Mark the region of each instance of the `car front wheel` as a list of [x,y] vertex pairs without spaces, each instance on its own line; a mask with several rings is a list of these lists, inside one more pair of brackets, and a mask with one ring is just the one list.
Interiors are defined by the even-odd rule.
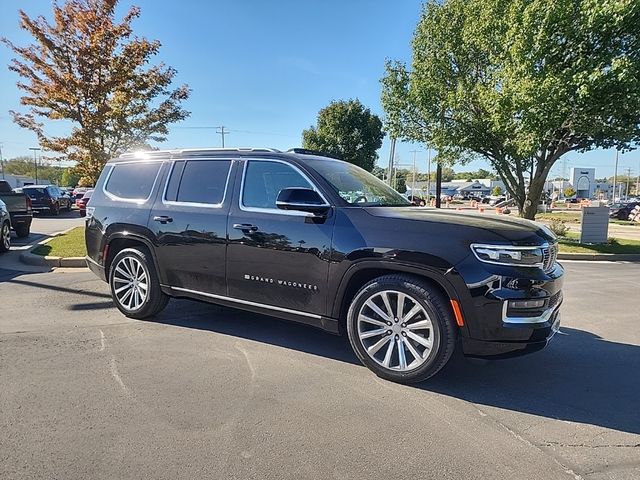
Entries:
[[128,317],[141,319],[153,316],[163,310],[167,304],[169,297],[162,292],[159,279],[154,267],[150,252],[145,248],[125,248],[117,254],[111,263],[109,281],[113,300],[119,310]]
[[423,381],[436,374],[449,360],[455,349],[457,334],[454,318],[448,302],[441,293],[430,284],[416,277],[405,275],[387,275],[375,279],[363,286],[353,299],[347,315],[347,330],[350,342],[358,358],[370,369],[380,377],[400,383],[413,383]]

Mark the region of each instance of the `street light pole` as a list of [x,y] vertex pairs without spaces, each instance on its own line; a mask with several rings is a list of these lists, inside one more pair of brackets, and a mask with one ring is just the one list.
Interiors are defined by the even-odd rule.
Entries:
[[32,147],[28,148],[34,152],[34,156],[35,176],[35,183],[38,184],[38,166],[37,161],[36,152],[41,150],[41,148]]
[[416,155],[418,152],[418,150],[414,150],[410,152],[413,154],[413,161],[412,182],[412,192],[411,194],[412,198],[415,197],[415,192],[416,172]]

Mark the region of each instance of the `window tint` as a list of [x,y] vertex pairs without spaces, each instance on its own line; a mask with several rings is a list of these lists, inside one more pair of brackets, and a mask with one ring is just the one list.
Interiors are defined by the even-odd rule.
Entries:
[[247,207],[268,208],[276,209],[276,200],[279,193],[282,189],[293,187],[314,188],[304,177],[289,165],[277,162],[259,161],[250,161],[247,166],[243,189],[242,204]]
[[223,200],[231,162],[227,160],[197,160],[199,161],[176,162],[167,188],[166,199],[170,201],[209,204],[220,204]]
[[126,199],[145,199],[149,197],[156,177],[161,164],[160,162],[146,163],[132,163],[115,165],[106,185],[104,190],[118,197]]

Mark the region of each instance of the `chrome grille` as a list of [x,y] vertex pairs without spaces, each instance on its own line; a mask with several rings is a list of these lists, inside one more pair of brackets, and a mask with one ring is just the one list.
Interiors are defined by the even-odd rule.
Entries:
[[551,271],[553,269],[556,262],[558,251],[558,243],[551,245],[543,250],[543,268],[545,272]]

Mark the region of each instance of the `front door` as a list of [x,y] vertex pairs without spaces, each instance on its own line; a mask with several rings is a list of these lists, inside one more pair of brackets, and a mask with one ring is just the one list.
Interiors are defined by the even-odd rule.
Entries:
[[230,297],[273,307],[318,315],[325,315],[330,248],[335,217],[331,212],[324,218],[315,217],[311,214],[297,211],[287,211],[276,208],[276,199],[281,189],[291,187],[316,188],[302,171],[290,164],[274,160],[246,160],[243,167],[242,183],[239,187],[239,200],[232,203],[228,221],[227,280]]
[[155,236],[156,249],[162,282],[170,286],[197,292],[226,295],[225,265],[227,217],[231,200],[233,159],[194,159],[175,161],[171,167],[164,191],[158,197],[149,218],[148,226]]

